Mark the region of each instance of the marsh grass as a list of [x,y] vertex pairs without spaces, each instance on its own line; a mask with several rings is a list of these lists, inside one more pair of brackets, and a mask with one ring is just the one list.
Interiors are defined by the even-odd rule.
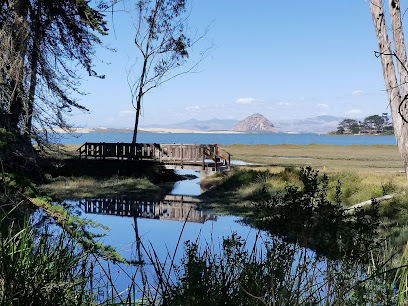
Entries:
[[220,250],[216,253],[211,244],[201,247],[195,242],[186,242],[184,257],[175,283],[169,286],[170,290],[163,293],[167,305],[330,305],[389,305],[394,304],[393,282],[386,278],[386,274],[380,269],[381,263],[374,262],[369,266],[363,266],[344,259],[334,261],[326,258],[318,257],[312,252],[295,244],[288,244],[275,237],[267,235],[261,235],[261,243],[253,246],[246,245],[245,240],[235,234],[223,239]]
[[98,179],[91,177],[81,177],[77,178],[71,177],[58,177],[45,184],[41,185],[40,188],[43,192],[55,198],[64,199],[80,199],[90,197],[106,197],[120,195],[136,195],[141,194],[146,195],[157,196],[160,194],[166,194],[171,187],[172,186],[162,187],[162,188],[154,184],[146,178],[138,178],[114,176],[106,179]]
[[[218,179],[211,189],[201,196],[204,207],[213,209],[219,213],[230,213],[230,212],[246,214],[250,213],[249,207],[254,195],[260,190],[264,189],[272,195],[284,189],[288,184],[294,186],[301,187],[301,183],[299,179],[299,174],[300,168],[295,167],[243,166],[239,166],[233,168],[229,175]],[[358,172],[354,170],[349,170],[327,171],[320,170],[320,174],[328,174],[329,180],[327,195],[329,200],[335,200],[336,188],[340,183],[342,201],[342,205],[346,207],[388,194],[398,194],[406,191],[406,178],[404,174],[392,173]],[[211,180],[211,176],[207,179]],[[204,182],[205,185],[207,178]]]
[[300,145],[283,144],[279,145],[227,145],[222,148],[232,154],[232,158],[242,160],[248,162],[263,164],[271,166],[290,167],[299,167],[310,166],[315,169],[328,171],[351,170],[361,172],[371,172],[382,171],[395,173],[403,170],[401,161],[397,146],[385,145],[353,145],[349,146],[327,145],[318,145],[314,144],[308,145]]
[[[86,250],[70,235],[66,231],[56,228],[50,230],[47,226],[37,225],[30,221],[25,221],[19,224],[15,223],[8,227],[0,226],[0,305],[139,305],[138,298],[142,289],[135,281],[139,268],[132,275],[127,272],[123,264],[108,259],[94,250]],[[123,290],[116,283],[116,276],[118,272],[126,273],[129,281],[128,287]]]
[[89,283],[92,273],[89,267],[89,256],[84,253],[77,252],[75,242],[63,233],[55,239],[46,232],[38,237],[32,230],[29,223],[25,222],[22,228],[14,225],[6,230],[2,229],[0,239],[0,304],[5,305],[70,305],[87,304],[93,301],[92,293],[89,289]]

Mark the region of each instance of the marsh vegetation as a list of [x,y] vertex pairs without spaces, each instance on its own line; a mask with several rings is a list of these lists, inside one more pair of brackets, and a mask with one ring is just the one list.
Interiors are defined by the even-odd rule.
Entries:
[[[165,257],[147,241],[134,237],[144,260],[127,260],[108,246],[99,243],[99,234],[91,229],[99,225],[75,217],[75,207],[68,205],[55,205],[34,186],[21,189],[22,198],[15,197],[16,203],[28,196],[43,209],[47,217],[56,220],[58,231],[47,232],[43,225],[50,222],[27,222],[13,223],[11,215],[5,215],[1,239],[6,251],[7,244],[15,245],[14,251],[2,252],[4,263],[22,259],[27,266],[19,269],[33,269],[38,255],[53,267],[58,260],[54,256],[67,260],[64,271],[54,271],[45,264],[43,268],[50,272],[44,282],[36,280],[38,273],[31,276],[28,284],[3,267],[0,275],[10,283],[3,282],[2,292],[4,301],[11,297],[7,293],[9,287],[22,286],[29,296],[34,291],[30,286],[36,284],[37,299],[46,305],[61,297],[79,304],[198,305],[205,303],[240,305],[307,304],[401,304],[406,295],[404,288],[407,276],[405,247],[408,235],[404,229],[408,222],[408,204],[403,193],[405,189],[404,178],[399,172],[376,172],[368,166],[356,171],[342,168],[342,154],[332,157],[333,166],[317,171],[310,168],[285,167],[286,159],[278,166],[239,166],[227,175],[219,174],[208,178],[201,183],[209,190],[201,195],[202,207],[217,213],[243,216],[243,222],[258,230],[254,244],[236,234],[217,240],[202,238],[179,243],[174,247],[183,252],[181,261],[174,260],[176,250],[168,249]],[[89,175],[83,176],[84,165],[75,166],[76,161],[66,161],[54,156],[51,160],[46,183],[39,188],[56,198],[107,197],[122,194],[127,191],[129,195],[148,194],[159,196],[169,187],[156,185],[166,176],[165,172],[149,169],[140,172],[143,176],[119,176],[108,166],[104,175],[90,163]],[[393,199],[380,203],[375,202],[364,209],[347,210],[353,204],[390,193],[397,194]],[[267,151],[258,150],[257,156],[245,146],[235,154],[249,161],[258,161]],[[114,276],[115,272],[127,275],[128,285],[124,291],[118,287]],[[10,184],[14,177],[7,177],[7,188],[11,199],[13,194]],[[50,288],[56,288],[54,300],[47,301]],[[20,245],[27,251],[25,259],[18,257]],[[367,164],[374,163],[375,158],[366,154]],[[391,148],[381,146],[380,149],[391,152]],[[298,150],[286,150],[287,156]],[[48,239],[39,239],[44,233]],[[62,286],[68,281],[72,286]],[[126,265],[133,267],[130,271]]]

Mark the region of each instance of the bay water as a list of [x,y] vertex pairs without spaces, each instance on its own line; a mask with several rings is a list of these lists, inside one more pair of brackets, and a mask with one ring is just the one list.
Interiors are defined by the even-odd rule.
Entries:
[[[312,144],[345,145],[396,145],[396,141],[395,136],[389,136],[349,135],[328,135],[307,133],[303,134],[269,133],[262,134],[254,133],[231,134],[211,133],[138,133],[137,143],[169,143],[192,144],[210,144],[217,143],[222,145],[243,144],[248,145],[265,144],[269,145],[284,144],[290,144],[305,145]],[[88,142],[131,142],[132,138],[132,134],[128,133],[73,133],[71,134],[58,134],[58,141],[62,144],[74,144],[79,145]]]

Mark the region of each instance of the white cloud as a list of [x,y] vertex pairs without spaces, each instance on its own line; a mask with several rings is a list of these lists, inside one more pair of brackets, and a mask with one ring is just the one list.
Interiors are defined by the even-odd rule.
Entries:
[[277,102],[276,105],[279,106],[288,106],[291,104],[288,102]]
[[184,108],[188,111],[191,111],[198,110],[202,107],[196,105],[195,106],[191,106]]
[[353,96],[360,96],[364,94],[364,91],[362,90],[354,90],[352,93]]
[[316,107],[323,109],[327,109],[330,107],[326,104],[317,104]]
[[362,113],[362,111],[358,109],[352,109],[350,110],[345,112],[346,115],[358,115]]
[[250,104],[256,101],[258,101],[254,98],[249,97],[247,98],[238,98],[236,101],[236,103],[241,104]]
[[130,110],[122,110],[124,111],[119,111],[118,116],[121,117],[126,117],[130,116],[135,115],[135,111],[133,110],[134,111]]

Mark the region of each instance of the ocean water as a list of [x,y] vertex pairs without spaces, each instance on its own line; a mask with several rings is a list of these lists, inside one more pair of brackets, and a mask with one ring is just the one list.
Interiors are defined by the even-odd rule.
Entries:
[[[311,134],[286,134],[282,133],[272,134],[214,134],[192,133],[139,133],[137,142],[144,143],[173,143],[196,144],[206,144],[217,143],[222,145],[241,144],[249,145],[262,144],[274,145],[277,144],[295,144],[299,145],[316,144],[341,145],[396,145],[396,140],[394,136],[376,136],[358,135],[354,136]],[[86,134],[75,133],[71,134],[59,134],[59,142],[62,144],[82,144],[86,142],[131,142],[132,138],[132,134],[128,133],[90,133]]]

